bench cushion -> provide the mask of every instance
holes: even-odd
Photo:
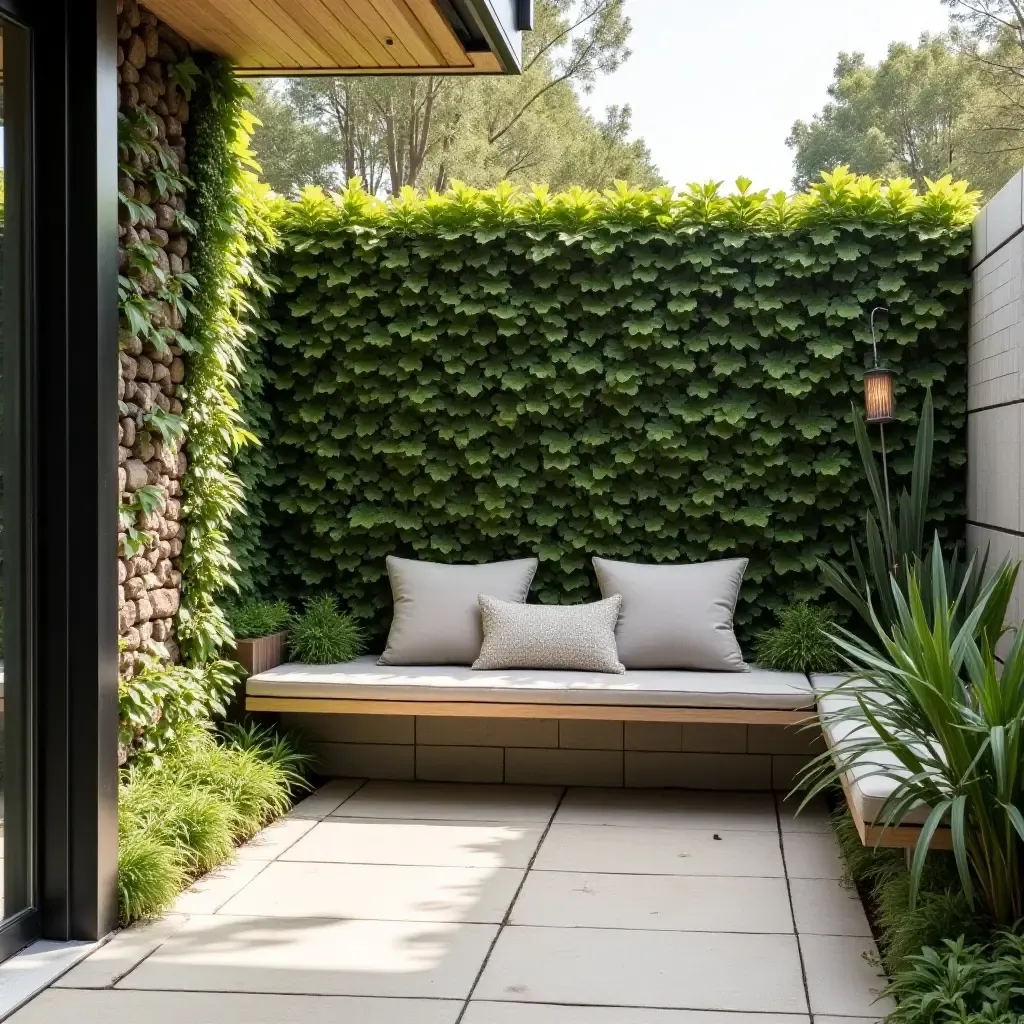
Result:
[[[883,804],[897,786],[890,778],[869,774],[880,765],[891,765],[901,773],[906,772],[900,761],[886,750],[870,756],[870,764],[859,767],[855,764],[847,774],[848,789],[856,810],[866,824],[882,824],[881,811]],[[818,704],[820,713],[835,712],[854,702],[853,696],[840,693],[828,695],[828,691],[839,685],[845,677],[837,675],[812,675],[812,683],[819,696]],[[852,721],[845,721],[828,724],[822,718],[824,736],[830,748],[842,747],[844,741],[863,737],[870,726]],[[930,808],[920,806],[910,811],[903,819],[903,824],[924,824]]]
[[[652,670],[610,674],[575,671],[524,670],[475,671],[461,666],[403,667],[378,665],[374,657],[364,657],[348,663],[322,666],[286,664],[249,678],[246,691],[249,696],[410,701],[447,701],[758,709],[796,711],[814,706],[813,692],[808,678],[800,673],[774,672],[755,668],[743,673]]]

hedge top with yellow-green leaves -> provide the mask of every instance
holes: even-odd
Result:
[[[595,593],[590,556],[662,563],[737,556],[750,558],[737,619],[745,636],[772,623],[774,608],[825,595],[816,559],[844,559],[869,497],[854,444],[850,412],[870,350],[869,311],[880,304],[892,309],[881,353],[898,374],[899,422],[886,430],[896,491],[912,458],[913,429],[926,387],[932,386],[937,416],[931,516],[945,534],[963,534],[967,262],[976,194],[946,178],[918,193],[907,180],[880,182],[840,169],[797,197],[754,192],[745,180],[728,196],[716,184],[642,192],[620,185],[606,191],[454,187],[444,195],[407,192],[385,202],[353,186],[334,196],[309,188],[298,201],[279,200],[274,215],[282,241],[269,270],[277,283],[272,297],[253,296],[258,347],[240,393],[247,423],[263,444],[241,456],[248,517],[232,543],[249,588],[297,599],[327,590],[378,639],[387,629],[391,602],[385,571],[386,554],[465,563],[536,554],[542,561],[533,592],[543,602],[577,601]]]
[[[409,232],[438,232],[513,228],[552,228],[573,233],[603,228],[619,232],[645,228],[672,233],[713,227],[745,234],[775,232],[835,223],[911,225],[925,233],[969,226],[977,212],[980,193],[947,176],[937,181],[927,180],[923,194],[906,178],[883,180],[854,174],[844,167],[826,173],[805,192],[789,196],[786,192],[752,191],[750,179],[738,178],[734,193],[723,193],[721,181],[689,185],[680,193],[669,187],[641,191],[620,180],[614,188],[598,191],[576,187],[556,194],[542,184],[525,190],[506,181],[487,191],[456,182],[446,193],[403,188],[400,195],[385,200],[365,192],[358,177],[339,193],[328,194],[318,187],[306,187],[299,202],[282,203],[277,209],[281,229],[328,231],[348,227],[386,227]]]

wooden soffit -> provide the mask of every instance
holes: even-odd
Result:
[[[197,47],[230,60],[239,75],[258,76],[309,74],[456,74],[517,73],[520,69],[519,25],[529,27],[526,17],[517,24],[517,13],[525,9],[514,6],[510,15],[491,0],[146,0],[145,7]]]

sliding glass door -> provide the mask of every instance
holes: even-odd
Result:
[[[0,893],[0,957],[18,950],[38,932],[38,916],[34,908],[34,834],[32,636],[30,561],[26,556],[32,545],[30,508],[32,455],[27,415],[32,390],[31,253],[30,35],[27,29],[5,14],[0,15],[0,161],[0,429],[0,751],[0,864],[3,889]]]

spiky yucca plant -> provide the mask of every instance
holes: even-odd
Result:
[[[926,605],[916,574],[907,576],[905,590],[894,577],[889,588],[897,621],[888,627],[868,603],[875,636],[873,644],[843,629],[833,637],[854,673],[827,695],[844,699],[826,703],[821,715],[825,727],[853,725],[847,738],[814,760],[797,785],[807,789],[806,801],[839,782],[841,776],[856,768],[862,777],[879,776],[893,782],[893,791],[881,807],[878,821],[887,827],[899,824],[914,807],[930,808],[910,865],[910,905],[914,907],[927,855],[938,827],[948,824],[959,879],[971,907],[979,903],[997,924],[1010,925],[1024,916],[1024,736],[1024,632],[1018,629],[1001,668],[993,652],[1002,630],[1020,564],[1004,563],[982,587],[973,603],[967,602],[968,581],[950,602],[943,554],[937,537],[932,547],[930,607]]]
[[[930,613],[932,605],[930,595],[935,583],[931,569],[933,563],[925,542],[925,526],[928,515],[934,432],[934,408],[930,388],[922,406],[914,449],[914,460],[909,491],[905,489],[888,501],[863,415],[855,406],[853,416],[856,442],[873,501],[873,508],[864,513],[865,549],[863,554],[856,542],[851,542],[851,553],[855,568],[854,577],[840,563],[819,560],[819,567],[825,580],[858,614],[873,635],[875,615],[887,626],[897,623],[897,608],[890,585],[890,577],[894,577],[903,593],[908,593],[908,581],[913,577],[922,593],[926,612]],[[975,605],[987,567],[987,554],[966,564],[958,544],[953,546],[943,566],[948,603],[959,616]]]

